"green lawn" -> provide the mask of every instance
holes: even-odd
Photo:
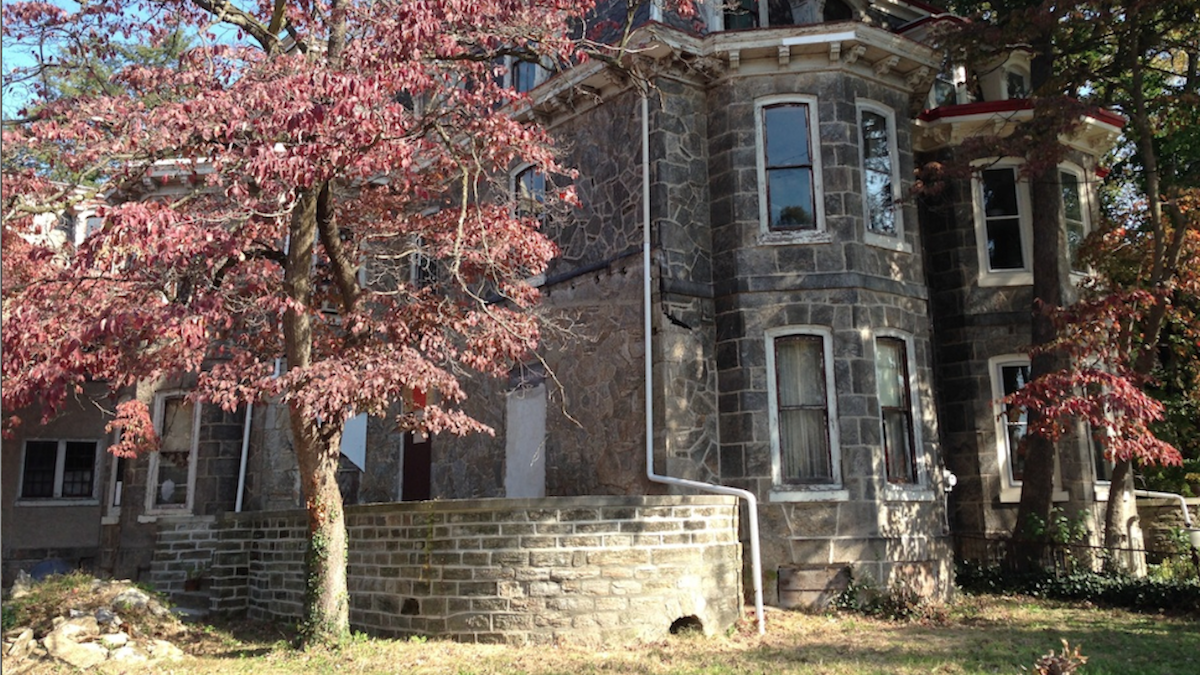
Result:
[[[1068,641],[1090,659],[1080,673],[1098,675],[1178,675],[1200,672],[1200,623],[1192,619],[1141,614],[1023,598],[981,597],[964,599],[950,608],[948,620],[939,624],[895,623],[846,614],[815,615],[770,610],[767,635],[759,638],[748,624],[730,635],[717,637],[681,636],[654,643],[599,649],[579,647],[512,647],[456,644],[442,641],[358,640],[339,651],[293,651],[281,640],[248,636],[243,629],[211,628],[189,648],[196,655],[165,672],[266,674],[275,673],[366,673],[582,675],[621,673],[656,675],[809,674],[852,675],[1029,673],[1036,658]]]

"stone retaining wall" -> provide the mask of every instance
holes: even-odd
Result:
[[[679,620],[698,621],[708,633],[723,630],[738,620],[743,603],[741,550],[737,532],[738,506],[734,498],[714,496],[653,496],[459,500],[348,506],[350,615],[352,628],[381,636],[433,635],[471,642],[550,643],[560,640],[591,643],[660,638]],[[244,612],[258,619],[299,621],[302,610],[306,532],[303,511],[245,513],[226,516],[212,525],[217,534],[210,572],[213,611]]]

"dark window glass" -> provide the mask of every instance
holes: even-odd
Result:
[[[58,445],[57,441],[26,441],[25,446],[25,453],[24,472],[22,486],[22,498],[52,498],[54,494],[54,487]]]
[[[62,497],[92,497],[93,491],[96,450],[96,444],[92,442],[65,442],[65,450]]]
[[[984,170],[982,178],[982,186],[989,270],[1019,270],[1026,269],[1024,258],[1016,177],[1014,168]]]
[[[812,157],[809,141],[809,125],[808,106],[804,104],[783,104],[763,108],[764,162],[767,182],[768,226],[770,230],[815,230],[816,226]]]

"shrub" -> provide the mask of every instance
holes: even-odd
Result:
[[[1108,575],[1086,572],[1058,575],[1051,572],[1014,572],[1005,570],[998,566],[983,566],[962,562],[958,568],[957,583],[964,592],[1002,594],[1019,593],[1042,598],[1062,600],[1084,600],[1103,605],[1139,611],[1200,614],[1200,580],[1186,579],[1139,578],[1119,575]]]

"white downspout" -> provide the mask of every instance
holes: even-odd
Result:
[[[644,91],[641,96],[641,128],[643,188],[643,269],[644,345],[646,444],[646,477],[654,482],[694,489],[705,492],[736,496],[745,500],[748,508],[749,533],[756,616],[759,635],[765,634],[760,543],[758,524],[757,498],[752,492],[743,489],[662,475],[655,473],[653,452],[654,446],[651,315],[652,302],[651,287],[651,236],[650,181],[648,95]]]
[[[242,512],[248,457],[248,450],[250,438],[253,409],[253,403],[249,402],[246,407],[240,461],[235,509],[236,514]]]
[[[1135,489],[1134,488],[1133,493],[1136,497],[1159,498],[1174,499],[1178,501],[1183,513],[1186,528],[1192,528],[1193,524],[1185,498],[1181,495],[1173,493]]]

